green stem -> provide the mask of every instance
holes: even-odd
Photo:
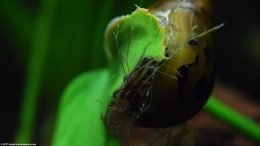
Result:
[[[43,1],[43,9],[36,20],[35,33],[32,43],[31,57],[28,64],[26,76],[26,80],[23,97],[21,113],[20,114],[20,119],[17,133],[16,137],[16,142],[26,143],[33,142],[33,137],[37,110],[38,100],[41,88],[41,83],[42,73],[45,65],[45,61],[47,58],[49,36],[50,34],[51,25],[53,18],[53,14],[55,6],[55,0],[50,0],[48,1]]]
[[[258,124],[244,116],[227,106],[217,99],[213,97],[211,97],[207,103],[205,107],[206,111],[207,111],[212,114],[216,117],[222,120],[226,123],[228,124],[239,131],[240,131],[246,135],[257,141],[260,141],[260,127]]]

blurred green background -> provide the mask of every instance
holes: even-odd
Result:
[[[0,112],[1,121],[0,126],[0,142],[9,142],[29,140],[29,142],[34,142],[40,145],[49,145],[51,141],[56,114],[59,103],[60,96],[65,86],[75,77],[85,71],[106,66],[106,61],[103,49],[103,35],[107,24],[113,17],[129,13],[136,9],[133,3],[145,8],[156,0],[130,0],[126,1],[114,0],[105,0],[101,1],[87,0],[76,0],[72,1],[66,0],[0,0],[0,61],[1,65]],[[256,0],[242,1],[244,0],[232,0],[228,1],[220,0],[213,0],[213,26],[225,22],[225,27],[213,33],[213,42],[216,54],[217,79],[234,86],[246,92],[252,96],[252,100],[259,101],[260,95],[259,85],[260,79],[260,28],[259,9]]]

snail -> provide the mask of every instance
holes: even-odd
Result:
[[[166,38],[164,44],[165,50],[164,59],[159,61],[149,57],[143,57],[141,56],[133,70],[126,76],[120,88],[115,92],[113,100],[108,111],[108,115],[107,126],[112,125],[113,121],[117,121],[116,125],[122,119],[131,123],[136,127],[157,128],[163,128],[172,127],[184,123],[200,111],[210,96],[214,81],[214,59],[213,52],[209,44],[209,33],[223,26],[223,24],[209,29],[209,24],[210,6],[208,0],[185,0],[181,1],[173,0],[171,1],[161,1],[148,8],[148,12],[152,15],[156,17],[165,33]],[[112,20],[113,24],[108,25],[111,27],[120,20],[120,19]]]

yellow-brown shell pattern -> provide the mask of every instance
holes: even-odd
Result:
[[[149,11],[158,17],[167,34],[167,38],[165,43],[166,49],[166,58],[156,73],[151,86],[151,105],[135,122],[136,126],[159,128],[169,127],[177,125],[186,121],[200,111],[210,95],[214,81],[214,62],[212,51],[209,44],[209,34],[202,34],[208,30],[209,30],[209,17],[211,9],[210,4],[208,0],[184,0],[180,1],[163,1],[152,6]]]

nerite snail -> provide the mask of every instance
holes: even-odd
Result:
[[[125,79],[120,89],[115,94],[115,98],[107,114],[113,116],[108,118],[120,119],[125,118],[132,122],[136,127],[163,128],[175,126],[186,121],[199,112],[207,100],[212,90],[214,80],[213,59],[212,51],[209,47],[207,33],[218,28],[209,29],[208,22],[208,18],[209,6],[207,0],[191,0],[175,1],[164,1],[155,5],[149,9],[150,13],[156,16],[165,30],[167,38],[165,40],[165,59],[161,61],[156,61],[151,58],[140,58],[135,68]],[[115,110],[118,114],[109,114]]]

